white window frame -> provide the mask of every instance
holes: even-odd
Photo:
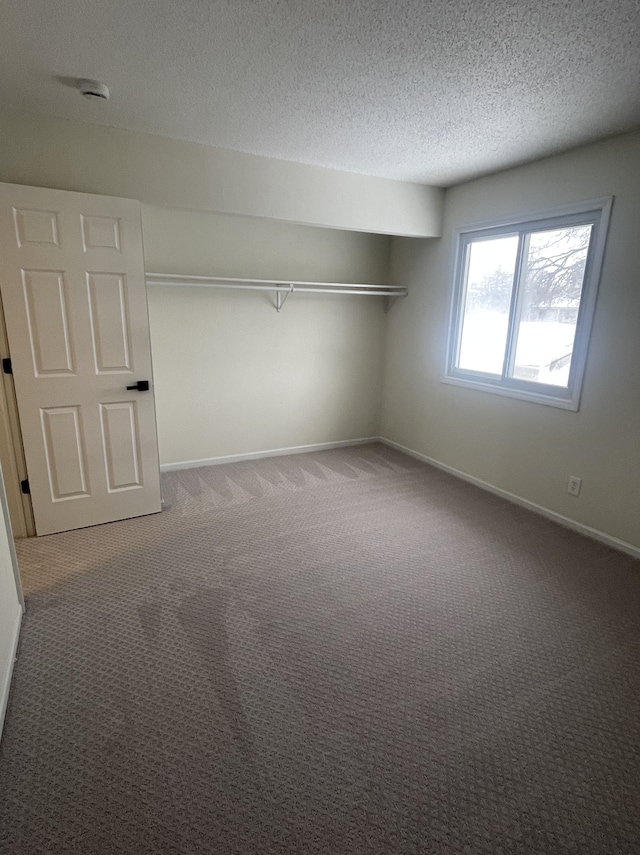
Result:
[[[441,380],[446,383],[576,411],[579,407],[589,342],[602,266],[613,196],[588,201],[551,211],[454,229],[454,271],[448,332],[445,370]],[[469,247],[473,242],[483,238],[506,236],[582,224],[594,224],[587,258],[568,383],[566,388],[506,376],[504,367],[501,376],[456,367],[461,339]],[[504,365],[509,365],[515,344],[516,326],[515,322],[516,298],[522,274],[522,248],[524,241],[520,238],[512,294]]]

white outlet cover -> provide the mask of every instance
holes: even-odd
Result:
[[[577,496],[580,494],[582,479],[576,476],[570,476],[568,484],[567,491],[570,495]]]

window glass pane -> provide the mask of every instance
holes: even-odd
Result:
[[[509,374],[514,378],[568,388],[578,313],[582,293],[587,255],[592,228],[590,224],[530,233],[525,248],[525,256],[516,314],[515,358]]]
[[[502,375],[506,345],[511,298],[519,235],[474,241],[469,246],[458,360],[456,364],[458,368],[498,375]]]

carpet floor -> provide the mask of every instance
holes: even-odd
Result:
[[[167,509],[161,514],[17,543],[27,607],[0,756],[0,852],[12,855],[114,853],[125,855],[347,855],[631,853],[640,853],[640,565],[635,561],[379,444],[171,473],[162,477]]]

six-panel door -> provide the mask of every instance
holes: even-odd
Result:
[[[130,200],[5,184],[0,185],[0,292],[2,296],[37,534],[46,534],[160,511],[159,468],[139,203]],[[149,392],[125,389],[140,380],[150,380]]]

